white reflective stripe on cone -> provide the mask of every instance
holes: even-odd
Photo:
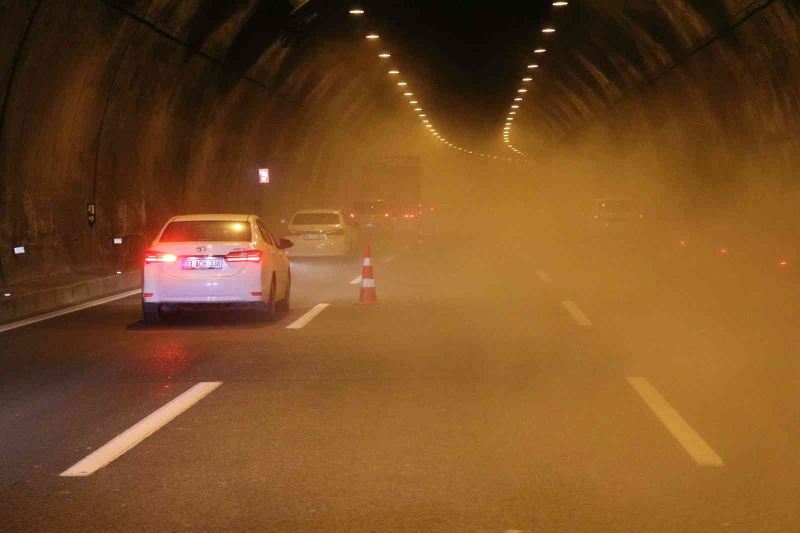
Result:
[[[375,283],[374,279],[370,278],[364,278],[362,281],[362,287],[369,288],[373,288],[375,287]]]
[[[364,257],[363,260],[363,266],[371,266],[371,258],[369,257]]]

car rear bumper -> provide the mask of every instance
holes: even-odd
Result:
[[[184,278],[171,276],[159,270],[156,265],[145,265],[143,272],[143,281],[142,285],[143,301],[147,303],[194,304],[253,304],[261,302],[270,295],[262,287],[261,270],[259,265],[248,266],[239,273],[229,276],[215,276]]]
[[[301,238],[297,238],[293,240],[294,246],[286,252],[289,258],[298,257],[345,256],[350,252],[347,237],[341,236],[330,237],[325,240],[305,240]]]

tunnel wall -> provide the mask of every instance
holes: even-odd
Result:
[[[758,217],[780,219],[776,209],[788,217],[800,204],[800,185],[797,172],[800,155],[800,6],[797,1],[667,0],[645,4],[640,2],[592,0],[575,5],[573,11],[556,20],[563,34],[551,41],[554,55],[538,79],[535,108],[520,132],[535,157],[558,152],[557,166],[570,175],[590,184],[591,194],[646,191],[652,204],[673,204],[699,217],[725,211],[741,214],[751,206]],[[774,209],[770,216],[764,217],[764,210]]]
[[[144,247],[169,216],[186,212],[255,212],[273,221],[285,215],[284,204],[291,198],[315,202],[328,197],[342,177],[358,168],[358,157],[343,155],[342,145],[361,142],[363,158],[384,139],[402,145],[403,129],[389,126],[397,117],[385,110],[379,119],[373,115],[383,102],[373,92],[381,73],[358,67],[359,53],[339,28],[318,27],[315,17],[287,2],[250,0],[223,2],[189,2],[174,0],[0,0],[0,17],[5,35],[0,46],[0,100],[3,109],[0,130],[0,283],[13,284],[51,274],[135,265]],[[257,184],[257,168],[270,167],[274,183],[264,187]],[[89,202],[96,203],[97,223],[88,225],[86,209]],[[14,246],[26,246],[25,255],[13,255]],[[123,237],[123,246],[113,246],[112,237]]]

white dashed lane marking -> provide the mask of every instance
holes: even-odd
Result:
[[[697,464],[705,466],[714,466],[719,467],[724,466],[723,460],[719,456],[651,384],[645,377],[628,377],[627,380],[645,402],[651,410],[676,439]]]
[[[551,284],[552,283],[552,279],[547,272],[546,272],[542,270],[537,270],[536,272],[537,276],[541,279],[541,281],[547,284]]]
[[[361,283],[362,281],[362,275],[360,275],[348,283],[350,283],[352,285],[356,285]]]
[[[331,304],[327,303],[321,303],[316,305],[310,310],[294,322],[287,326],[287,329],[300,329],[307,325],[311,321],[326,308]]]
[[[577,323],[582,326],[592,326],[592,323],[589,319],[575,303],[571,301],[563,301],[562,304]]]
[[[202,399],[222,384],[221,382],[202,382],[195,385],[110,441],[59,475],[63,477],[79,477],[88,476],[107,465],[134,447]]]

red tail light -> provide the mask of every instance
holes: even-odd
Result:
[[[405,214],[403,215],[405,219],[414,218],[417,216],[414,214]]]
[[[175,254],[156,251],[147,251],[145,254],[145,263],[154,263],[159,262],[168,263],[177,262],[177,257]]]
[[[254,262],[256,263],[261,262],[262,256],[261,251],[257,250],[248,250],[244,251],[236,251],[228,253],[225,257],[226,262]]]

